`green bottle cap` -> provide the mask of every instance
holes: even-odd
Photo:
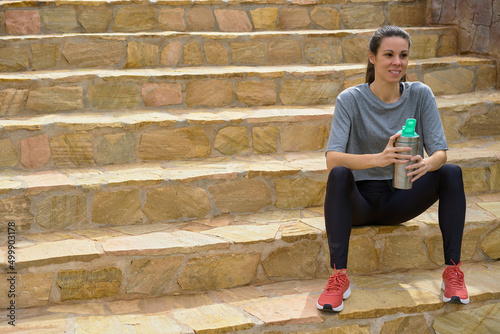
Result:
[[[415,119],[409,118],[408,120],[407,118],[406,124],[402,127],[401,136],[404,137],[417,137],[418,135],[415,131],[416,121]]]

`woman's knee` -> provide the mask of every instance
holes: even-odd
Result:
[[[441,180],[444,181],[447,186],[457,186],[463,188],[463,181],[462,170],[460,166],[453,164],[445,164],[439,169],[440,177]]]
[[[336,187],[345,188],[343,187],[349,188],[354,182],[354,178],[353,174],[351,170],[342,166],[338,166],[333,168],[329,173],[327,187],[328,188]]]

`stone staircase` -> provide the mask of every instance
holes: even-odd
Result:
[[[468,328],[500,333],[500,287],[498,283],[500,250],[500,97],[496,61],[486,57],[458,55],[459,30],[452,26],[433,26],[426,24],[426,1],[272,0],[225,1],[219,0],[154,1],[26,0],[0,2],[0,294],[1,332],[65,333],[226,333],[332,333],[467,332]],[[448,161],[463,167],[468,207],[462,254],[471,300],[469,305],[445,305],[440,299],[440,277],[443,262],[436,206],[403,225],[354,228],[351,239],[349,262],[354,291],[341,314],[320,313],[314,305],[330,273],[322,204],[327,174],[324,153],[336,96],[341,90],[364,81],[367,42],[375,30],[386,23],[407,26],[413,41],[408,77],[428,84],[436,95],[450,149]],[[8,325],[11,301],[15,302],[16,327]],[[9,243],[15,246],[15,262],[9,262]],[[16,297],[8,298],[13,274]]]

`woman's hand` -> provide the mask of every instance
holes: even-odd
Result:
[[[407,166],[404,168],[408,171],[407,176],[412,177],[410,181],[410,182],[414,182],[418,179],[424,175],[429,171],[430,171],[431,167],[427,160],[428,159],[423,159],[420,155],[416,155],[411,158],[411,159],[414,163]]]
[[[389,165],[394,163],[399,164],[405,164],[409,162],[412,156],[407,154],[403,154],[403,153],[411,151],[411,147],[395,147],[394,144],[397,138],[401,137],[401,133],[396,133],[395,135],[391,136],[387,145],[383,151],[377,155],[376,164],[379,167],[385,167]]]

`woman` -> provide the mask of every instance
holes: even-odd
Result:
[[[443,272],[443,300],[467,304],[469,300],[463,274],[459,267],[466,204],[461,169],[457,165],[446,164],[448,148],[434,97],[429,87],[419,82],[406,83],[406,73],[411,40],[407,32],[396,26],[386,26],[375,32],[370,41],[366,83],[346,89],[337,97],[336,104],[326,156],[327,166],[330,171],[325,198],[325,221],[332,267],[334,271],[317,303],[317,307],[322,310],[339,311],[343,310],[343,300],[350,296],[350,283],[347,274],[347,263],[349,239],[352,226],[367,225],[384,225],[399,224],[418,216],[439,199],[439,224],[443,238],[445,264],[449,265]],[[408,155],[409,147],[394,147],[399,131],[409,117],[417,120],[416,132],[420,137],[420,149],[416,156]],[[407,164],[410,160],[414,163],[406,167],[412,183],[412,190],[395,189],[392,185],[392,164]],[[429,157],[423,158],[423,147]]]

